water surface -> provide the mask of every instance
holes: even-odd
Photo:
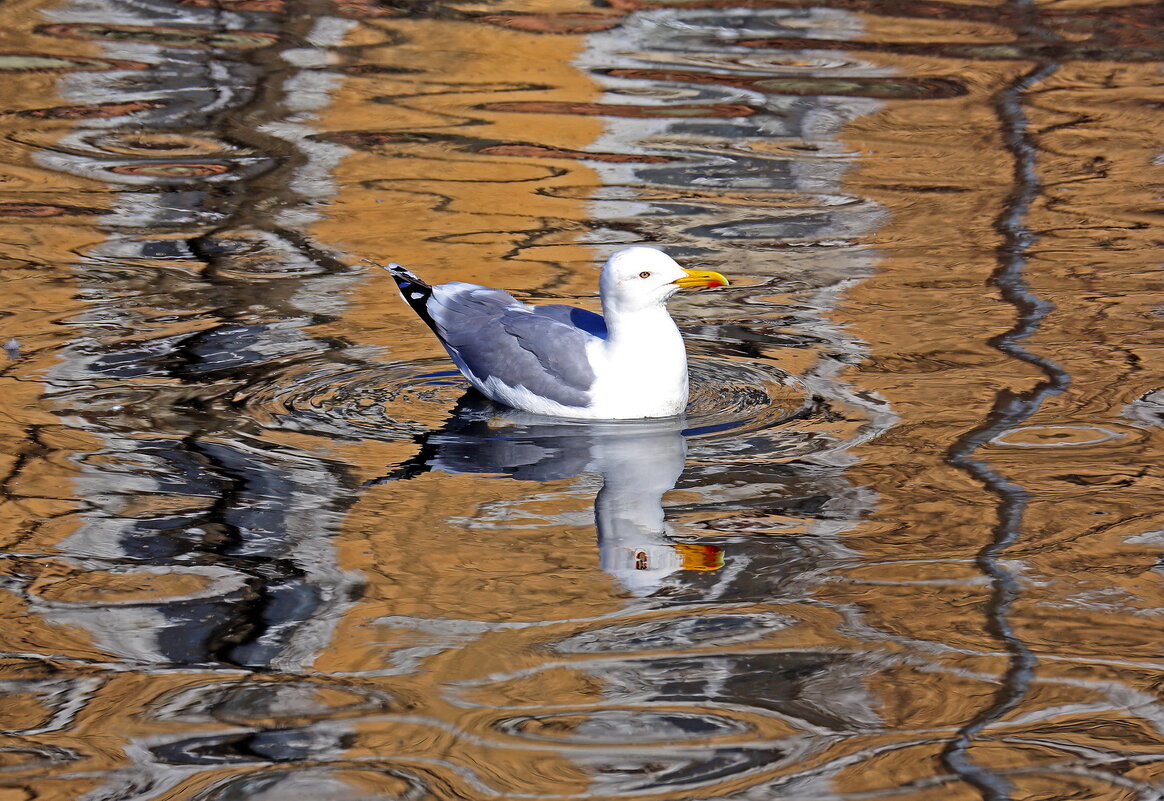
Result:
[[[1,332],[4,402],[0,799],[122,800],[621,799],[1154,799],[1162,797],[1159,466],[1164,393],[1159,360],[1160,64],[1164,40],[1155,6],[1111,3],[747,2],[320,3],[295,0],[29,0],[3,9],[0,246],[8,302]],[[475,397],[372,261],[400,261],[428,278],[502,285],[524,299],[596,307],[597,265],[619,246],[658,244],[686,265],[728,274],[731,288],[683,295],[672,304],[692,356],[692,403],[684,419],[630,423],[554,421],[495,408]]]

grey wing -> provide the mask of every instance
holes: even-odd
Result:
[[[482,384],[492,377],[510,386],[521,386],[533,393],[564,405],[578,407],[587,405],[594,376],[587,354],[587,344],[595,339],[588,331],[519,303],[506,292],[467,284],[453,283],[436,287],[427,305],[437,333],[459,366]]]

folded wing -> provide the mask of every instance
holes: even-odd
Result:
[[[522,387],[530,392],[568,407],[585,407],[588,403],[595,376],[587,355],[587,347],[604,333],[601,316],[564,306],[531,307],[520,303],[504,291],[457,282],[434,286],[425,307],[433,328],[452,357],[482,391],[490,395],[490,380],[512,387]]]

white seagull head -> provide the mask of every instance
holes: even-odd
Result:
[[[728,286],[727,278],[716,272],[684,269],[663,252],[651,247],[635,246],[618,251],[610,257],[604,266],[600,281],[600,289],[605,310],[617,312],[632,312],[661,307],[673,294],[685,288]]]

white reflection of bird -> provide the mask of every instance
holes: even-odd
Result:
[[[692,546],[678,544],[670,538],[662,503],[662,496],[674,487],[684,468],[687,443],[678,431],[640,429],[630,435],[595,437],[591,447],[592,467],[602,474],[603,486],[595,498],[595,514],[601,568],[620,581],[626,590],[637,596],[647,596],[660,588],[669,576],[681,570],[692,569],[687,552]]]
[[[432,471],[461,475],[474,474],[509,477],[524,482],[555,482],[587,472],[601,474],[603,484],[594,503],[600,566],[631,594],[646,597],[667,585],[678,586],[685,582],[672,578],[676,574],[718,570],[725,562],[722,549],[710,543],[676,541],[666,521],[661,497],[674,487],[684,469],[686,452],[683,417],[619,422],[551,420],[543,416],[508,410],[498,411],[477,395],[463,397],[444,427],[418,435],[419,452],[370,484],[408,480]]]
[[[682,288],[726,286],[728,282],[719,272],[686,270],[661,251],[647,247],[631,247],[613,254],[604,266],[600,282],[603,315],[564,305],[528,306],[503,291],[460,282],[430,286],[398,264],[387,265],[405,300],[432,329],[469,382],[486,397],[510,407],[539,414],[590,419],[624,419],[674,416],[684,411],[688,395],[687,359],[682,338],[664,303]]]

